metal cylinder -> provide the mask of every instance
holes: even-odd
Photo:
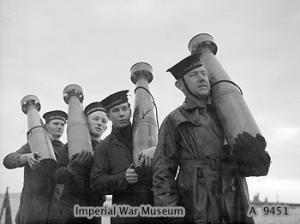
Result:
[[[63,92],[64,96],[64,101],[69,105],[68,112],[67,135],[68,146],[69,152],[69,160],[75,154],[80,152],[84,150],[93,153],[91,142],[91,138],[84,113],[82,103],[84,98],[82,89],[79,85],[75,84],[70,84],[64,88]]]
[[[27,137],[30,148],[32,152],[36,152],[40,155],[39,159],[42,161],[48,159],[52,160],[56,162],[56,158],[55,155],[50,138],[50,136],[43,123],[40,117],[39,112],[41,106],[38,97],[32,95],[28,95],[23,97],[21,101],[21,106],[22,110],[27,116],[27,120],[28,128]]]
[[[229,76],[218,61],[215,56],[217,52],[217,46],[214,42],[213,38],[208,34],[203,33],[197,35],[191,39],[188,45],[188,48],[191,54],[195,54],[200,53],[202,62],[208,73],[210,81],[212,87],[211,91],[213,102],[215,106],[229,144],[232,146],[235,142],[234,140],[237,136],[239,134],[243,132],[247,132],[254,136],[260,132],[260,131],[244,99],[240,89],[231,80]]]
[[[135,167],[141,166],[138,156],[139,154],[143,150],[157,145],[158,139],[158,130],[157,123],[155,118],[154,109],[154,105],[152,97],[149,91],[149,83],[154,79],[152,74],[153,70],[151,66],[147,63],[143,62],[140,62],[133,65],[130,70],[131,74],[131,81],[136,85],[135,94],[135,98],[132,129],[133,133],[133,159]]]

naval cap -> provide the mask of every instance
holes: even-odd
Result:
[[[101,111],[106,112],[105,107],[100,103],[102,102],[93,102],[89,104],[85,107],[84,112],[86,116],[87,116],[97,111]]]
[[[127,103],[128,101],[127,92],[128,94],[129,90],[123,90],[114,93],[110,95],[103,100],[102,99],[101,103],[105,108],[108,113],[111,108],[123,103]]]
[[[43,115],[44,120],[45,118],[46,123],[48,123],[52,120],[55,119],[59,119],[63,121],[65,122],[63,123],[66,123],[68,118],[68,116],[64,111],[58,110],[55,110],[47,112]]]
[[[175,78],[177,80],[181,78],[186,74],[192,70],[202,65],[202,62],[200,61],[201,55],[199,52],[198,54],[194,54],[187,57],[182,60],[167,70],[167,72],[171,72],[171,73]]]

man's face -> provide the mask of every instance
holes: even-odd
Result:
[[[91,136],[93,136],[97,138],[100,138],[107,128],[107,126],[108,120],[105,112],[101,111],[95,111],[87,116],[87,123]]]
[[[192,93],[196,96],[200,98],[205,98],[209,95],[210,89],[210,85],[208,76],[206,71],[203,65],[194,69],[189,72],[183,77],[188,87]]]
[[[131,110],[129,104],[127,103],[123,103],[121,104],[116,106],[110,109],[108,115],[109,120],[111,120],[111,121],[115,127],[120,128],[128,126],[130,123],[131,114]]]
[[[47,128],[51,136],[55,139],[59,139],[62,135],[64,131],[65,122],[59,119],[52,119],[54,120],[50,120],[49,123],[46,123]]]

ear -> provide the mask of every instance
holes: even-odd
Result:
[[[130,119],[132,116],[132,111],[130,107]]]
[[[110,115],[109,111],[107,114],[106,112],[106,115],[109,121],[110,120],[111,121]]]
[[[182,80],[176,80],[175,85],[176,87],[182,91],[184,90],[184,86],[182,82]]]
[[[49,126],[49,125],[50,124],[46,123],[45,122],[44,126],[48,131]]]

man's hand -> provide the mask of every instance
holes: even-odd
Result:
[[[155,146],[148,148],[139,153],[139,161],[146,166],[147,166],[151,167],[154,155],[156,148],[156,146]]]
[[[130,184],[134,184],[134,183],[138,182],[138,174],[136,173],[134,168],[133,165],[129,165],[131,166],[127,169],[125,174],[127,182]]]
[[[28,162],[28,165],[32,168],[36,168],[40,166],[40,162],[39,157],[40,159],[40,154],[37,152],[32,152],[34,153],[30,153],[24,154],[20,156],[20,160],[21,164],[27,164]]]
[[[76,167],[83,167],[87,166],[91,163],[92,157],[92,156],[91,152],[86,151],[82,151],[79,153],[73,154],[69,163],[69,164],[71,168]]]

